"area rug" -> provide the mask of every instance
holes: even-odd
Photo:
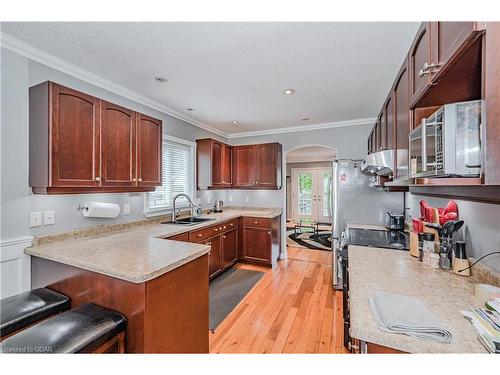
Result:
[[[332,233],[331,229],[326,229],[327,227],[322,228],[320,225],[320,229],[317,234],[311,232],[305,233],[298,233],[295,235],[294,227],[287,227],[287,246],[304,248],[314,250],[332,251]]]
[[[264,272],[234,268],[232,268],[217,278],[210,282],[209,291],[209,330],[214,331],[217,327],[249,292],[262,277]]]

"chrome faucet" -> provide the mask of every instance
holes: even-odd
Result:
[[[176,206],[176,201],[178,197],[185,197],[188,201],[191,211],[191,216],[193,216],[193,209],[195,206],[191,199],[187,194],[183,193],[178,193],[173,199],[173,206],[171,220],[173,222],[175,222],[177,217],[180,214],[175,211],[177,211]]]

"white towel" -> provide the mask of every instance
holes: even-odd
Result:
[[[378,327],[383,331],[393,333],[405,334],[412,337],[433,341],[442,342],[451,342],[452,338],[451,334],[427,307],[419,300],[405,295],[393,294],[382,292],[376,292],[373,296],[369,298],[369,304]]]

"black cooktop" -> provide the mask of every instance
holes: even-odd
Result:
[[[407,233],[400,231],[376,230],[354,228],[346,229],[345,236],[346,245],[356,245],[374,247],[386,248],[400,250],[409,250],[409,239]]]

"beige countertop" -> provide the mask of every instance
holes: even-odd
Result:
[[[209,226],[231,219],[243,216],[269,218],[273,218],[281,215],[281,209],[228,209],[221,213],[203,215],[215,219],[206,222],[194,225],[163,224],[155,223],[135,227],[95,236],[71,239],[39,246],[30,247],[25,250],[26,254],[54,261],[128,281],[136,283],[141,283],[155,278],[207,253],[211,248],[206,245],[168,240],[164,238]]]
[[[366,342],[374,343],[406,352],[415,353],[485,353],[486,351],[477,339],[477,333],[470,323],[464,319],[460,311],[479,306],[474,297],[474,283],[471,278],[456,275],[449,271],[432,269],[410,256],[408,252],[351,245],[348,249],[350,315],[351,325],[351,336]],[[412,338],[407,335],[387,333],[378,329],[369,306],[368,298],[378,291],[408,295],[420,299],[441,321],[450,331],[452,335],[452,343],[438,343]]]

